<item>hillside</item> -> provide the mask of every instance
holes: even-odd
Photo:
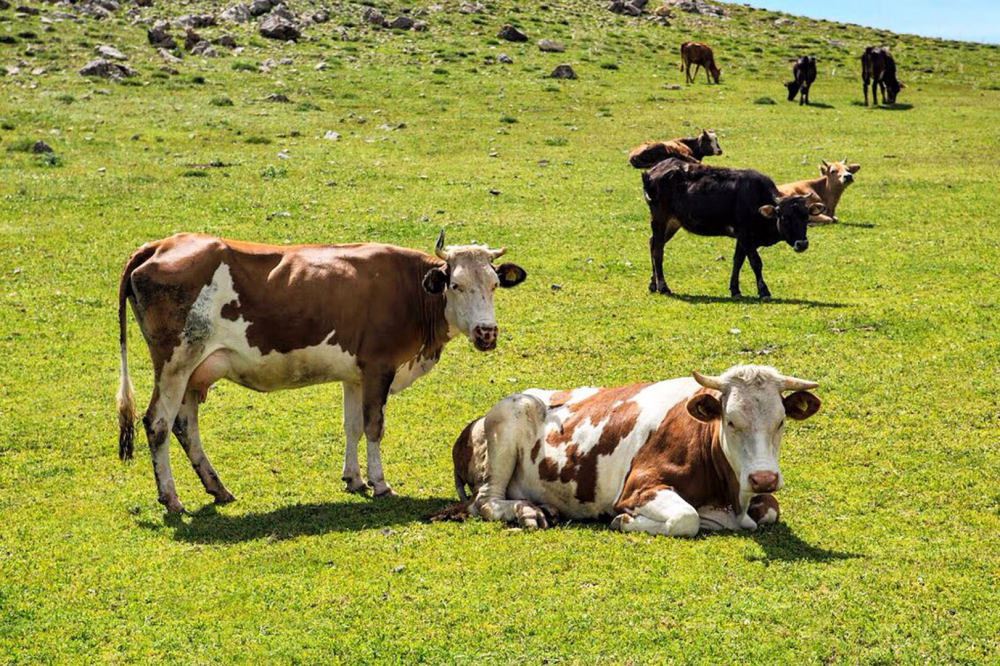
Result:
[[[303,33],[295,43],[261,37],[258,18],[194,28],[201,56],[186,50],[184,23],[215,20],[231,3],[38,2],[0,2],[0,534],[0,662],[38,661],[592,663],[989,662],[1000,652],[1000,536],[997,340],[1000,174],[1000,47],[891,34],[723,3],[721,17],[674,11],[669,18],[616,14],[603,1],[487,2],[380,3],[288,2],[289,24]],[[212,506],[178,445],[172,447],[173,474],[189,515],[165,517],[142,442],[133,465],[118,464],[114,398],[119,369],[116,294],[123,263],[140,244],[184,230],[269,243],[386,242],[430,251],[441,227],[451,242],[499,245],[529,273],[524,285],[497,295],[498,349],[485,355],[456,338],[434,371],[389,401],[381,458],[398,499],[378,501],[342,490],[341,388],[337,384],[263,395],[221,382],[200,412],[204,447],[238,503]],[[725,370],[736,363],[765,363],[820,383],[821,413],[789,427],[782,448],[782,523],[750,534],[718,534],[683,540],[608,532],[604,524],[567,524],[533,533],[482,521],[426,524],[421,519],[454,501],[450,446],[465,424],[506,394],[531,387],[608,386]],[[863,165],[837,210],[841,223],[812,229],[806,254],[777,246],[761,251],[773,301],[728,298],[732,240],[679,233],[666,247],[665,271],[674,297],[649,295],[648,210],[627,151],[641,141],[687,135],[714,127],[725,154],[705,163],[760,170],[778,182],[814,177],[822,158]],[[891,47],[905,88],[893,108],[863,107],[858,56],[873,43]],[[721,85],[685,84],[677,48],[688,39],[711,43],[722,70]],[[807,52],[819,59],[809,108],[784,101],[793,57]],[[129,315],[129,363],[141,408],[151,393],[152,369],[140,330]],[[101,47],[135,74],[114,79],[79,75]],[[425,23],[425,30],[378,28],[363,17],[371,9]],[[146,36],[159,20],[178,46],[163,57]],[[523,44],[496,37],[506,23],[528,35]],[[560,63],[573,66],[575,81],[548,77]],[[542,52],[541,38],[562,43],[564,52]],[[743,269],[743,294],[754,294],[751,270]]]

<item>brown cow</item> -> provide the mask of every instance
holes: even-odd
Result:
[[[888,49],[868,46],[861,57],[862,74],[864,93],[864,104],[868,107],[868,89],[871,84],[873,104],[878,105],[878,90],[881,89],[883,104],[894,105],[899,92],[906,86],[898,81],[896,74],[896,64]]]
[[[686,42],[680,46],[681,62],[680,71],[686,72],[686,83],[693,83],[700,67],[704,67],[706,71],[706,79],[710,84],[709,73],[716,84],[719,83],[721,72],[716,65],[712,49],[704,43]],[[691,65],[695,65],[695,73],[691,74]]]
[[[672,157],[693,163],[700,163],[704,157],[721,155],[722,151],[719,145],[715,132],[710,130],[703,130],[699,136],[661,141],[644,142],[630,152],[628,158],[630,164],[637,169],[649,169],[665,159]]]
[[[795,195],[804,196],[807,204],[820,203],[824,205],[826,209],[824,214],[810,215],[809,224],[824,224],[838,221],[835,215],[835,211],[841,197],[848,186],[854,182],[854,174],[861,169],[860,164],[847,164],[846,158],[842,161],[829,163],[823,159],[820,168],[820,178],[809,180],[798,181],[777,186],[782,196],[791,196]]]
[[[470,510],[486,519],[515,522],[530,528],[547,526],[554,516],[576,519],[613,518],[612,529],[691,537],[701,529],[751,530],[779,519],[780,507],[773,495],[784,483],[777,462],[786,418],[804,420],[817,412],[821,401],[808,391],[817,383],[784,376],[768,366],[735,366],[719,377],[701,376],[610,388],[580,388],[568,391],[529,390],[501,400],[486,415],[467,426],[455,445],[456,483],[468,483],[475,498]]]
[[[126,301],[130,303],[148,346],[154,369],[154,390],[143,420],[151,453],[160,502],[171,512],[184,511],[176,493],[169,462],[168,439],[172,429],[206,489],[220,503],[233,501],[202,449],[198,428],[198,408],[213,383],[224,378],[256,391],[272,391],[334,381],[343,381],[343,416],[346,444],[343,478],[349,492],[364,489],[357,457],[357,443],[363,433],[367,440],[367,479],[376,497],[393,494],[383,475],[380,456],[385,400],[434,368],[446,343],[461,332],[482,352],[495,348],[498,337],[492,296],[496,286],[513,287],[525,280],[525,271],[515,264],[491,265],[505,251],[479,246],[444,246],[443,231],[435,247],[436,257],[417,251],[383,244],[276,246],[230,241],[197,234],[181,234],[141,246],[126,263],[119,286],[119,312],[121,371],[118,404],[120,432],[119,453],[123,460],[131,458],[136,407],[126,362]]]

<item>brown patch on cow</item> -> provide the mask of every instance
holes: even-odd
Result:
[[[767,494],[765,495],[758,495],[752,498],[749,503],[747,513],[749,517],[757,523],[761,522],[767,514],[769,510],[773,509],[776,515],[775,522],[780,518],[780,506],[778,501],[773,495]]]
[[[635,456],[622,492],[613,509],[618,512],[634,509],[646,502],[654,492],[668,486],[695,508],[707,505],[738,507],[739,483],[721,449],[719,438],[719,421],[704,423],[692,417],[687,410],[687,400],[706,392],[718,397],[719,392],[702,388],[674,405]]]
[[[651,141],[645,142],[632,149],[628,157],[629,163],[636,169],[649,169],[664,160],[672,157],[690,163],[701,163],[701,158],[695,154],[695,150],[689,144],[693,143],[697,145],[698,138],[679,138],[666,141]]]
[[[564,390],[562,391],[558,391],[552,394],[549,399],[548,404],[550,408],[560,407],[566,404],[571,398],[574,390]]]
[[[556,472],[557,462],[545,457],[539,465],[539,473],[542,480],[566,483],[576,481],[575,497],[581,502],[593,502],[596,496],[598,457],[609,455],[614,452],[621,440],[633,430],[641,410],[633,398],[650,384],[636,384],[627,386],[601,389],[592,396],[568,405],[569,416],[563,421],[560,428],[552,430],[546,438],[548,444],[557,448],[566,445],[565,456],[566,460],[561,469]],[[597,444],[584,452],[580,452],[576,444],[570,444],[577,427],[588,424],[594,426],[604,422]]]
[[[474,492],[477,485],[473,468],[474,446],[471,437],[473,428],[479,419],[475,419],[467,424],[454,443],[452,453],[456,491],[461,499],[467,499],[462,491],[464,486],[468,486],[470,490]]]
[[[538,439],[534,445],[531,451],[530,457],[532,464],[536,462],[541,449],[542,443],[541,439]]]
[[[227,303],[221,308],[220,315],[223,318],[232,321],[237,321],[240,316],[238,302],[234,300]]]

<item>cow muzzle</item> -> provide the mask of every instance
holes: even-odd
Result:
[[[748,480],[751,490],[755,493],[771,493],[776,492],[779,488],[779,477],[778,473],[771,471],[757,471],[749,474]]]
[[[498,338],[498,326],[494,325],[485,325],[481,324],[476,326],[472,329],[472,340],[476,349],[480,351],[488,351],[492,350],[496,347]]]
[[[793,242],[793,247],[794,251],[800,253],[806,251],[808,248],[809,244],[808,240],[801,240]]]
[[[852,183],[854,181],[854,177],[853,174],[847,173],[842,176],[843,183],[848,184]]]

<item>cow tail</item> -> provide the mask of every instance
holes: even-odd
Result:
[[[652,204],[656,202],[657,196],[656,188],[647,172],[641,174],[642,178],[643,188],[645,198],[648,204]]]
[[[123,462],[132,459],[134,450],[134,426],[136,418],[136,406],[133,388],[128,372],[127,353],[127,331],[126,322],[128,297],[132,294],[131,285],[132,272],[153,254],[153,248],[144,247],[132,255],[124,269],[119,283],[118,306],[120,353],[120,379],[116,399],[119,428],[119,457]]]

